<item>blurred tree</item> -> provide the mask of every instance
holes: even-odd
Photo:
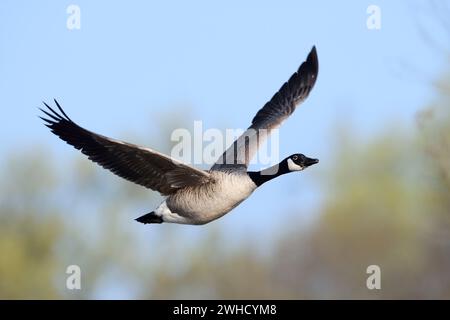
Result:
[[[430,216],[426,231],[423,236],[423,240],[426,244],[426,259],[429,263],[426,271],[427,277],[422,278],[422,284],[426,291],[436,297],[450,298],[450,264],[450,72],[447,72],[436,84],[438,99],[418,115],[418,121],[421,131],[421,142],[424,150],[428,156],[426,166],[429,172],[428,177],[429,184],[427,192],[427,211]]]
[[[52,283],[54,273],[59,261],[54,249],[54,245],[63,232],[63,225],[54,207],[49,205],[49,194],[53,192],[56,181],[51,169],[52,163],[43,161],[42,153],[35,150],[11,157],[5,160],[1,173],[0,196],[0,299],[37,298],[53,298],[59,297]]]
[[[422,130],[413,135],[403,133],[397,129],[378,137],[370,143],[358,147],[349,143],[354,140],[349,132],[341,133],[333,167],[326,171],[323,188],[328,190],[320,219],[305,233],[299,235],[295,232],[286,235],[279,248],[273,273],[274,278],[298,298],[450,298],[450,202],[450,120],[449,76],[439,83],[439,97],[433,106],[425,110],[419,117]],[[366,267],[372,264],[380,265],[382,272],[382,290],[369,291],[366,287]]]
[[[320,181],[324,199],[316,220],[306,227],[292,220],[278,243],[260,255],[256,243],[244,240],[240,247],[228,246],[230,234],[211,225],[204,227],[172,226],[146,226],[145,230],[131,219],[162,199],[149,191],[114,176],[78,156],[72,167],[66,161],[63,171],[44,148],[14,154],[1,163],[0,200],[0,298],[94,298],[115,297],[134,298],[309,298],[450,298],[450,132],[450,84],[448,75],[438,82],[439,99],[418,116],[420,130],[413,132],[392,128],[368,142],[356,142],[353,132],[347,129],[337,132],[335,159],[329,168],[318,167],[323,177]],[[70,291],[65,288],[66,266],[78,264],[82,270],[82,291]],[[366,267],[373,264],[380,265],[382,272],[382,290],[366,289]],[[165,130],[170,127],[170,121],[165,119]]]
[[[342,146],[332,162],[346,164],[331,168],[326,177],[329,191],[320,218],[307,234],[293,235],[285,240],[279,251],[277,273],[280,280],[300,296],[307,298],[401,297],[409,287],[406,282],[419,275],[423,248],[418,238],[425,218],[420,205],[423,201],[422,190],[426,187],[417,184],[420,165],[417,154],[406,139],[400,137],[398,132],[392,132],[366,145],[360,150],[346,143],[337,142]],[[382,270],[384,288],[379,292],[366,290],[366,268],[371,264],[379,265]]]

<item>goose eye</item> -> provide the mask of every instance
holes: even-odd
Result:
[[[295,155],[291,158],[295,161],[299,158],[297,157],[299,156]]]

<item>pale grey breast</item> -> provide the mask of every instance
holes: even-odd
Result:
[[[256,188],[255,184],[246,173],[238,172],[210,171],[212,182],[198,186],[189,187],[180,190],[166,199],[167,205],[170,210],[192,221],[193,223],[200,224],[212,221],[224,215],[238,205],[244,200],[249,197]]]

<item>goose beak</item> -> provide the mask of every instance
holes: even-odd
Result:
[[[306,158],[304,164],[305,162],[305,167],[308,167],[315,164],[319,163],[319,160],[318,159],[310,158]]]

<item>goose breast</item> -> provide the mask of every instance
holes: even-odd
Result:
[[[181,189],[176,193],[168,197],[166,200],[167,205],[170,211],[179,215],[196,224],[203,224],[209,222],[222,216],[238,205],[249,196],[256,189],[256,185],[245,172],[234,172],[210,171],[214,182],[199,186]]]

